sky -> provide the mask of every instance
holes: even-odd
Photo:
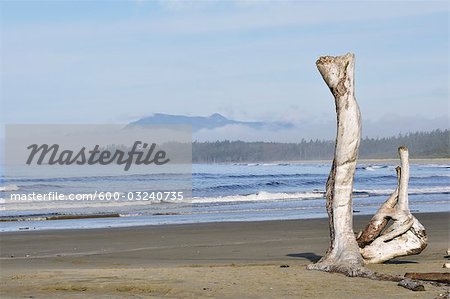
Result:
[[[335,110],[332,96],[316,69],[315,62],[320,55],[340,55],[352,51],[356,56],[356,96],[360,106],[363,120],[363,136],[388,136],[403,132],[449,127],[449,2],[417,1],[313,1],[207,1],[4,1],[0,2],[0,71],[1,123],[74,123],[126,123],[154,113],[161,113],[205,116],[218,113],[233,119],[245,121],[283,121],[295,123],[298,129],[284,132],[255,132],[232,128],[215,132],[201,132],[197,138],[206,140],[233,135],[235,139],[269,139],[273,141],[290,141],[302,138],[330,138],[335,132]]]

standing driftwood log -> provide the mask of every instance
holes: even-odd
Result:
[[[418,254],[426,247],[427,241],[424,227],[420,223],[409,211],[408,202],[408,190],[409,172],[408,151],[406,147],[399,147],[401,166],[397,168],[398,184],[397,188],[381,207],[364,230],[356,238],[353,231],[352,199],[353,183],[359,148],[361,133],[361,122],[360,111],[354,95],[354,55],[349,53],[342,56],[333,57],[329,56],[320,57],[316,63],[319,71],[334,96],[337,116],[337,132],[334,158],[329,176],[326,185],[326,206],[329,218],[330,236],[330,244],[326,253],[317,263],[308,265],[308,269],[312,269],[343,273],[349,276],[359,276],[377,279],[398,281],[403,280],[401,276],[384,275],[372,272],[364,267],[364,263],[380,263],[399,256]],[[392,219],[392,224],[386,228]]]
[[[352,205],[352,199],[353,181],[356,165],[361,134],[361,128],[360,111],[354,95],[354,55],[349,53],[343,56],[333,57],[329,56],[321,57],[317,60],[316,64],[324,80],[334,96],[337,116],[337,130],[335,152],[334,158],[326,186],[326,205],[329,218],[330,236],[330,246],[324,257],[317,263],[309,266],[309,269],[318,269],[328,271],[342,272],[353,277],[363,264],[363,260],[353,232]]]

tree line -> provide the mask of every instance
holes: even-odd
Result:
[[[308,140],[302,139],[299,143],[258,142],[228,141],[230,140],[211,142],[194,142],[192,149],[192,157],[194,163],[224,163],[229,162],[236,163],[286,161],[311,160],[331,160],[333,157],[335,142],[328,140]],[[450,130],[440,130],[438,129],[430,132],[419,132],[411,133],[385,138],[373,138],[365,137],[361,142],[359,158],[397,158],[397,148],[403,145],[408,146],[411,158],[450,158]]]

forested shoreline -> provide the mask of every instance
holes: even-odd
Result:
[[[255,142],[233,141],[199,142],[194,142],[192,149],[193,163],[229,163],[287,161],[312,160],[328,160],[332,159],[334,150],[334,141],[328,140],[308,140],[303,139],[296,143]],[[376,158],[397,158],[397,148],[402,145],[407,146],[410,150],[410,158],[450,158],[450,130],[440,130],[438,129],[430,132],[418,132],[384,138],[370,138],[366,137],[361,140],[359,158],[365,159]]]

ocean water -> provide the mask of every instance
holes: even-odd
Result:
[[[91,176],[55,177],[43,175],[39,178],[23,176],[0,178],[0,231],[9,231],[51,229],[90,228],[208,222],[320,218],[326,216],[324,193],[325,185],[330,168],[330,163],[267,163],[263,164],[197,164],[192,166],[192,193],[181,201],[159,200],[138,200],[129,200],[126,195],[130,192],[153,192],[158,185],[170,186],[181,180],[191,179],[181,174],[147,174],[116,176],[99,175]],[[425,212],[450,211],[450,164],[412,164],[410,170],[409,199],[411,212]],[[394,164],[359,164],[356,170],[353,199],[354,215],[373,214],[394,190],[397,183]],[[10,197],[12,193],[28,194],[32,192],[40,193],[57,192],[63,194],[92,194],[96,191],[109,191],[118,192],[126,197],[118,200],[99,200],[79,201],[75,200],[53,201],[11,201]],[[119,214],[121,217],[56,220],[41,220],[46,217],[58,215],[96,215],[98,214]]]

